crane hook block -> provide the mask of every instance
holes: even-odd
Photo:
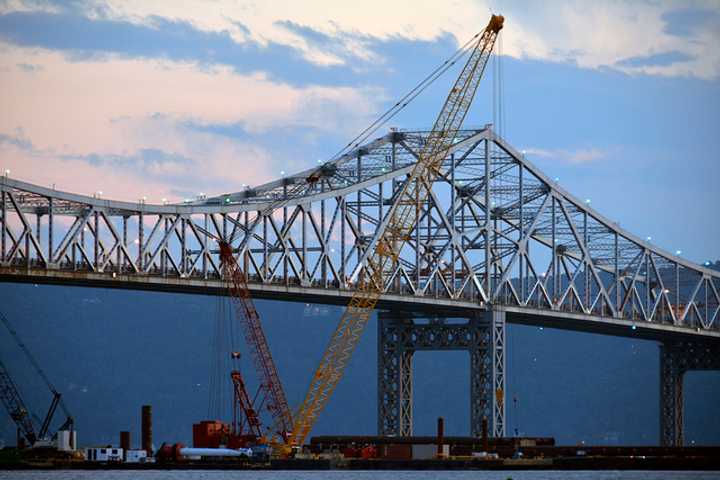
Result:
[[[504,17],[500,15],[492,15],[490,20],[486,29],[495,33],[498,33],[503,27],[504,21]]]

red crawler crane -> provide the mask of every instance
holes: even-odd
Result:
[[[241,270],[233,254],[232,248],[228,242],[219,241],[220,255],[224,279],[227,284],[235,306],[236,315],[241,324],[245,340],[250,349],[251,355],[260,380],[259,393],[263,392],[266,398],[263,405],[271,415],[278,434],[285,438],[286,434],[292,430],[293,421],[291,412],[262,328],[259,315],[252,300],[245,275]],[[251,411],[252,407],[239,372],[233,371],[232,378],[236,395],[240,395]],[[259,420],[254,409],[252,413],[257,424],[257,430],[259,434]]]

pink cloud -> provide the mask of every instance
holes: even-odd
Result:
[[[350,131],[372,112],[379,96],[375,90],[344,87],[296,87],[269,79],[262,73],[242,75],[222,66],[201,68],[191,63],[112,58],[106,61],[70,62],[58,53],[4,46],[0,51],[0,88],[3,107],[0,117],[0,135],[7,139],[0,145],[0,167],[11,169],[13,177],[32,182],[87,194],[102,190],[107,198],[132,199],[147,196],[158,203],[162,197],[174,202],[199,192],[214,193],[240,190],[242,184],[258,184],[272,179],[281,169],[274,162],[272,153],[261,145],[188,127],[188,123],[204,125],[241,125],[250,135],[273,128],[311,128],[319,134],[345,128]],[[29,63],[40,66],[31,73],[16,65]],[[156,151],[160,157],[144,162],[143,154]]]

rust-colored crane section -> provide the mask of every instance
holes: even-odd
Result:
[[[260,389],[265,392],[267,399],[264,405],[273,418],[274,426],[279,434],[284,437],[292,428],[292,417],[284,391],[281,383],[261,324],[259,315],[252,300],[245,275],[241,270],[233,254],[233,250],[229,243],[219,240],[220,255],[223,271],[224,280],[228,286],[230,294],[234,301],[236,315],[240,322],[245,340],[250,349],[251,355],[257,372],[261,382]]]
[[[493,15],[486,28],[476,35],[477,39],[469,58],[449,94],[421,151],[416,164],[398,193],[397,199],[388,214],[389,219],[385,228],[357,281],[357,288],[327,346],[320,363],[312,378],[310,387],[296,415],[285,453],[292,445],[301,446],[340,380],[364,329],[384,289],[384,278],[396,268],[402,249],[415,227],[421,208],[449,150],[452,145],[470,107],[498,34],[503,27],[504,17]]]
[[[257,412],[248,394],[244,381],[240,372],[236,370],[231,372],[231,378],[233,385],[234,394],[233,409],[233,429],[232,434],[238,436],[254,436],[256,440],[262,437],[261,422]]]

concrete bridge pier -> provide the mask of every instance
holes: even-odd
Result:
[[[720,370],[720,345],[700,342],[682,341],[668,341],[660,344],[660,440],[662,446],[683,446],[684,442],[683,419],[684,412],[683,403],[683,382],[685,373],[691,370]]]
[[[505,436],[505,312],[499,309],[481,313],[464,321],[459,322],[455,319],[418,317],[408,313],[381,311],[378,316],[378,435],[409,436],[413,434],[413,379],[412,364],[415,351],[452,350],[468,350],[470,362],[470,435],[481,436],[483,418],[487,417],[490,434],[494,436]]]

